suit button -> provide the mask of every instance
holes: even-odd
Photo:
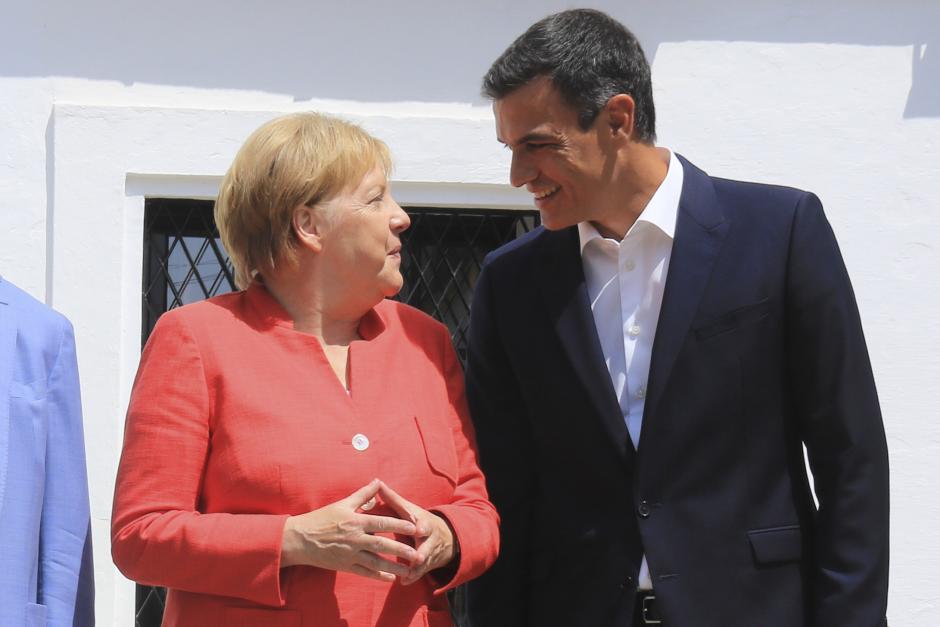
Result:
[[[651,512],[651,509],[647,501],[643,500],[638,506],[637,511],[640,517],[645,519],[649,517]]]

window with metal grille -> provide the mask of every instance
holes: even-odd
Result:
[[[461,361],[466,359],[467,332],[472,291],[486,253],[534,228],[539,222],[537,211],[418,208],[405,207],[413,223],[403,234],[402,272],[406,283],[397,298],[426,312],[447,325]],[[181,199],[147,199],[145,207],[142,346],[160,315],[169,309],[234,290],[233,270],[214,223],[212,201]],[[164,589],[137,585],[135,624],[139,627],[157,627],[161,623],[166,594]],[[459,594],[451,600],[458,625],[462,616],[462,598]]]

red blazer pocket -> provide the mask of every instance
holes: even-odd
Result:
[[[435,473],[444,477],[456,485],[457,481],[457,462],[453,439],[450,431],[450,427],[446,422],[414,416],[415,420],[429,466]]]

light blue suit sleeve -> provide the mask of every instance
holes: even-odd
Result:
[[[39,603],[47,606],[47,624],[51,626],[85,626],[94,624],[94,595],[89,506],[79,381],[73,332],[70,322],[61,318],[62,330],[58,353],[47,384],[48,419],[46,459],[46,475],[40,535]]]

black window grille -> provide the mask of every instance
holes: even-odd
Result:
[[[397,298],[426,312],[447,325],[459,357],[465,363],[468,339],[469,311],[473,288],[486,254],[532,229],[538,222],[538,212],[431,209],[425,208],[406,208],[412,220],[411,227],[402,234],[403,246],[402,272],[405,284]]]
[[[229,257],[223,247],[214,221],[212,201],[168,199],[147,199],[145,206],[145,227],[142,344],[146,341],[160,315],[173,308],[234,290],[234,275]]]
[[[461,361],[466,359],[467,331],[472,291],[485,254],[539,225],[538,213],[534,211],[409,208],[412,225],[403,235],[402,271],[406,284],[397,298],[427,312],[447,325]],[[212,201],[184,199],[148,199],[145,204],[142,346],[161,314],[170,309],[234,290],[234,272],[214,222]],[[163,588],[137,585],[135,624],[139,627],[158,627],[161,622],[167,594]],[[458,594],[452,601],[458,624],[462,622],[463,608],[462,596]]]

